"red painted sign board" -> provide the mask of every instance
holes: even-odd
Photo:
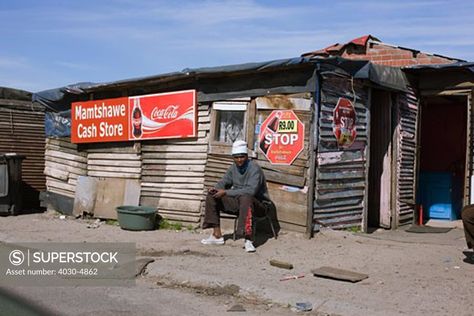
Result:
[[[357,135],[356,128],[356,114],[355,109],[351,101],[345,98],[339,98],[336,106],[333,112],[333,132],[337,141],[338,147],[343,148],[349,148],[353,144],[355,140]]]
[[[270,114],[262,124],[259,136],[259,149],[267,158],[272,164],[287,165],[291,165],[303,149],[304,147],[304,125],[292,110],[275,110]]]
[[[176,138],[196,137],[197,132],[197,122],[196,97],[195,90],[194,90],[110,99],[79,102],[72,103],[71,110],[71,142],[78,143],[108,142],[121,141]]]

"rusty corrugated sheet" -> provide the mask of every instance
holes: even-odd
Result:
[[[37,106],[34,107],[31,102],[26,101],[10,100],[0,99],[0,152],[13,152],[27,156],[22,165],[22,176],[23,182],[22,191],[24,208],[38,208],[40,205],[39,196],[39,192],[45,190],[44,161],[45,136],[44,133],[44,112]]]
[[[397,174],[396,191],[396,208],[397,220],[396,225],[412,224],[413,220],[416,200],[415,196],[416,176],[417,131],[417,126],[419,105],[419,101],[416,96],[415,92],[412,88],[410,93],[400,94],[398,100],[397,113],[399,125],[398,128],[398,154],[396,158],[396,170]]]
[[[368,90],[355,82],[353,84],[348,76],[324,75],[322,83],[321,106],[320,112],[316,178],[315,182],[314,223],[319,224],[337,229],[355,226],[361,226],[364,207],[364,200],[367,190],[366,186],[367,170],[366,158],[367,154],[368,100]],[[350,149],[339,149],[333,132],[333,112],[339,98],[343,97],[353,100],[355,91],[356,97],[355,108],[356,112],[357,136],[356,141]]]

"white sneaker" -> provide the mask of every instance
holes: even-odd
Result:
[[[201,240],[201,243],[207,245],[223,245],[225,242],[223,237],[219,238],[216,238],[212,233],[209,237]]]
[[[255,252],[256,250],[256,249],[253,244],[251,240],[245,240],[245,251],[248,252]]]

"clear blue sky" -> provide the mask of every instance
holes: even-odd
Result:
[[[339,42],[343,43],[369,33],[387,43],[458,58],[474,61],[474,0],[403,0],[389,1],[377,0],[287,1],[255,0],[209,1],[113,0],[108,1],[94,0],[0,0],[0,85],[35,92],[79,82],[105,82],[177,71],[189,67],[215,66],[292,57]]]

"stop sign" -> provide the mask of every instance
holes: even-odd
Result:
[[[349,148],[353,144],[355,140],[357,135],[356,126],[356,112],[353,105],[351,101],[345,98],[339,98],[336,106],[333,112],[333,132],[337,141],[338,147],[343,148]]]
[[[296,158],[304,148],[304,126],[303,124],[292,110],[274,110],[266,119],[262,124],[258,140],[259,149],[272,164],[291,165]]]

